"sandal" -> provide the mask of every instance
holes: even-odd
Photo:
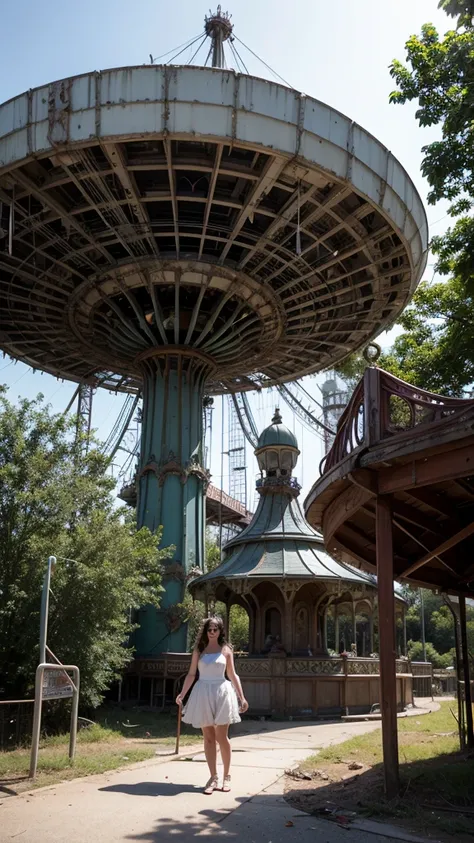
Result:
[[[218,783],[218,779],[217,774],[216,776],[212,776],[208,781],[204,789],[203,793],[210,796],[217,787]]]
[[[230,792],[231,790],[231,775],[226,775],[223,780],[223,784],[221,790],[224,792]]]

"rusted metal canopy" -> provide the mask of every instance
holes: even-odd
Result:
[[[449,593],[472,596],[474,592],[474,401],[442,397],[413,387],[379,369],[369,368],[354,392],[352,399],[340,421],[334,445],[321,466],[321,476],[314,485],[305,502],[305,511],[309,522],[323,533],[326,549],[340,559],[370,571],[376,571],[376,502],[385,498],[391,500],[393,532],[394,578]]]
[[[424,207],[409,177],[390,152],[350,119],[320,102],[280,85],[221,69],[150,66],[110,70],[66,79],[28,92],[0,106],[0,311],[0,348],[36,368],[78,381],[86,379],[115,390],[137,391],[142,377],[137,360],[149,347],[178,345],[209,356],[216,363],[205,388],[214,393],[247,389],[293,379],[326,368],[365,344],[395,319],[419,281],[426,262],[427,228]]]

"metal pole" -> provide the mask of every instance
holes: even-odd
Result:
[[[224,395],[222,395],[221,410],[221,484],[219,508],[219,547],[220,555],[222,552],[222,534],[223,530],[222,515],[223,484],[224,474],[223,476],[224,467],[223,469],[224,461],[224,410],[225,406],[224,399]]]
[[[39,664],[46,663],[46,653],[47,635],[48,623],[49,603],[50,583],[52,574],[57,558],[51,555],[48,559],[47,570],[44,578],[41,602],[40,619],[40,633],[39,656]]]
[[[44,669],[44,665],[40,664],[37,669],[35,683],[35,695],[34,712],[32,734],[32,741],[30,761],[30,766],[29,775],[33,779],[36,775],[38,756],[41,723],[42,701],[42,693]]]
[[[466,720],[467,746],[471,750],[474,746],[474,739],[473,718],[472,701],[468,644],[467,637],[466,608],[466,599],[464,595],[460,595],[459,598],[461,644],[464,680],[464,693]]]
[[[426,649],[425,628],[424,605],[423,589],[419,588],[420,596],[420,605],[421,627],[422,651],[423,661],[426,662]]]
[[[69,760],[74,760],[76,747],[78,715],[79,697],[79,690],[80,678],[79,671],[76,667],[73,671],[75,688],[73,694],[71,711],[70,732],[69,755]]]
[[[460,645],[459,619],[458,614],[454,606],[449,597],[445,595],[444,599],[452,615],[454,626],[455,647],[456,655],[456,684],[458,711],[458,728],[461,752],[465,750],[466,743],[466,739],[464,721],[464,712],[462,694],[462,689],[460,677],[462,661]]]

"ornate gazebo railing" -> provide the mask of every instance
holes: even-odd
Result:
[[[320,473],[325,474],[350,455],[355,456],[358,451],[364,450],[390,437],[410,435],[413,429],[426,425],[449,423],[450,417],[463,411],[474,410],[474,400],[469,400],[440,396],[410,385],[381,369],[369,367],[355,389],[352,397],[340,419],[333,446],[321,462]]]

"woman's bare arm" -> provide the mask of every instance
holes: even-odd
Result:
[[[184,698],[192,685],[194,681],[196,676],[199,658],[200,655],[198,650],[194,650],[193,653],[189,670],[185,679],[182,690],[176,699],[176,704],[181,705]]]
[[[234,663],[233,653],[230,647],[226,646],[223,651],[226,658],[226,667],[229,678],[236,690],[239,699],[241,712],[245,712],[249,707],[244,695],[240,679],[236,673]]]

